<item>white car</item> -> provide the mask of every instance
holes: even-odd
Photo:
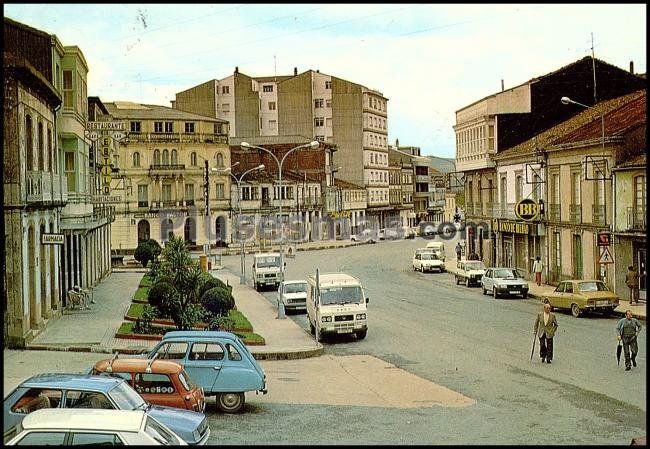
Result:
[[[482,261],[470,260],[463,260],[458,263],[458,270],[455,275],[456,284],[464,283],[468,287],[475,285],[481,285],[481,279],[485,273],[486,267]]]
[[[495,299],[502,295],[510,294],[511,295],[522,295],[523,298],[527,298],[529,289],[528,284],[520,271],[514,268],[505,268],[487,268],[484,275],[481,279],[482,291],[485,296],[490,291]]]
[[[362,232],[354,234],[350,236],[351,241],[355,241],[372,243],[376,243],[379,239],[378,235],[378,231],[374,229],[366,228]]]
[[[415,271],[419,271],[423,272],[428,271],[432,271],[436,270],[440,272],[444,272],[445,268],[444,261],[438,257],[438,255],[434,252],[418,252],[417,250],[413,257],[413,268]]]
[[[168,428],[142,410],[126,410],[58,408],[44,408],[27,414],[18,427],[18,434],[5,444],[10,445],[34,446],[50,445],[188,445],[185,441]]]
[[[308,288],[307,282],[302,280],[288,280],[281,283],[278,289],[278,301],[284,305],[285,310],[306,310],[306,304]]]

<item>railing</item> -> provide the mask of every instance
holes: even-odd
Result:
[[[646,210],[634,207],[627,207],[627,218],[628,224],[627,229],[632,230],[641,230],[645,231],[646,227]]]
[[[549,221],[558,222],[561,220],[561,205],[559,204],[549,204],[548,207],[548,219]]]
[[[581,205],[577,204],[571,204],[569,207],[569,219],[571,223],[573,223],[578,224],[582,222],[582,212]]]
[[[180,171],[185,171],[185,164],[154,164],[150,166],[149,175],[174,174]]]
[[[176,205],[176,201],[174,200],[163,200],[162,202],[162,206],[165,207],[175,207]]]
[[[593,224],[604,225],[606,224],[606,206],[602,205],[593,205],[593,209],[592,222]]]
[[[179,143],[221,143],[228,144],[228,136],[220,134],[209,134],[187,133],[141,133],[127,132],[127,138],[129,142],[156,142]]]
[[[147,201],[138,201],[138,207],[141,208],[145,208],[149,207],[149,202]]]
[[[28,171],[26,174],[26,201],[29,203],[65,203],[68,199],[67,188],[61,183],[65,180],[61,175],[38,171]]]

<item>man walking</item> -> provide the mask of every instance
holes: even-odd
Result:
[[[637,319],[632,317],[632,312],[628,309],[625,313],[626,316],[619,321],[616,326],[616,330],[618,335],[618,340],[622,341],[625,360],[626,371],[631,370],[630,361],[635,368],[636,366],[636,356],[638,352],[637,337],[641,329],[641,325]]]
[[[626,284],[630,291],[630,300],[629,304],[631,305],[633,302],[638,305],[639,299],[639,289],[638,291],[639,283],[639,274],[635,271],[633,266],[629,266],[626,275]]]
[[[461,259],[462,252],[462,248],[460,244],[460,242],[458,242],[455,248],[455,250],[457,257],[457,266],[459,266],[459,263]]]
[[[549,364],[551,363],[553,356],[553,338],[558,326],[555,314],[551,313],[551,305],[547,303],[544,305],[543,312],[538,313],[534,328],[535,335],[539,337],[540,345],[540,356],[543,364],[545,360]]]
[[[540,286],[541,284],[541,279],[543,266],[539,256],[537,256],[534,262],[533,267],[533,271],[535,274],[535,280],[537,285]]]

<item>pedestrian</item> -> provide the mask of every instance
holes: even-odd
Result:
[[[539,256],[537,256],[534,263],[533,264],[533,271],[535,274],[535,280],[537,285],[540,286],[541,284],[541,280],[543,265],[541,261]]]
[[[633,266],[629,266],[628,271],[626,275],[626,284],[630,291],[630,300],[629,304],[631,305],[633,302],[638,305],[639,299],[639,274],[635,271]]]
[[[471,252],[467,258],[467,260],[474,260],[472,261],[480,260],[479,256],[475,252]]]
[[[457,257],[457,266],[459,266],[459,263],[461,259],[462,252],[462,248],[460,244],[460,242],[458,242],[455,248],[455,250]]]
[[[636,366],[636,356],[638,352],[637,337],[640,332],[642,326],[638,320],[632,316],[632,312],[628,309],[625,313],[625,318],[623,318],[617,323],[616,328],[618,336],[618,340],[622,341],[625,360],[626,371],[631,370],[630,361],[635,368]]]
[[[543,308],[543,312],[538,313],[535,323],[534,328],[535,335],[539,338],[540,344],[540,356],[543,364],[545,360],[549,364],[551,363],[553,356],[553,338],[558,326],[557,320],[555,314],[551,312],[551,304],[546,303]]]

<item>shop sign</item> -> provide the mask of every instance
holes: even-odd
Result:
[[[333,219],[342,218],[349,218],[351,215],[351,211],[347,210],[343,211],[335,212],[330,212],[329,215],[329,217]]]
[[[64,234],[45,233],[41,235],[41,242],[42,244],[51,245],[63,245],[64,243]]]
[[[538,203],[531,199],[527,198],[520,201],[515,205],[515,215],[519,218],[526,221],[530,221],[539,215],[540,208]]]
[[[610,246],[611,238],[611,234],[609,233],[598,233],[597,236],[597,245],[600,246]]]
[[[504,232],[518,234],[530,234],[530,229],[531,225],[527,223],[522,223],[518,222],[501,220],[497,219],[492,219],[492,232]]]

